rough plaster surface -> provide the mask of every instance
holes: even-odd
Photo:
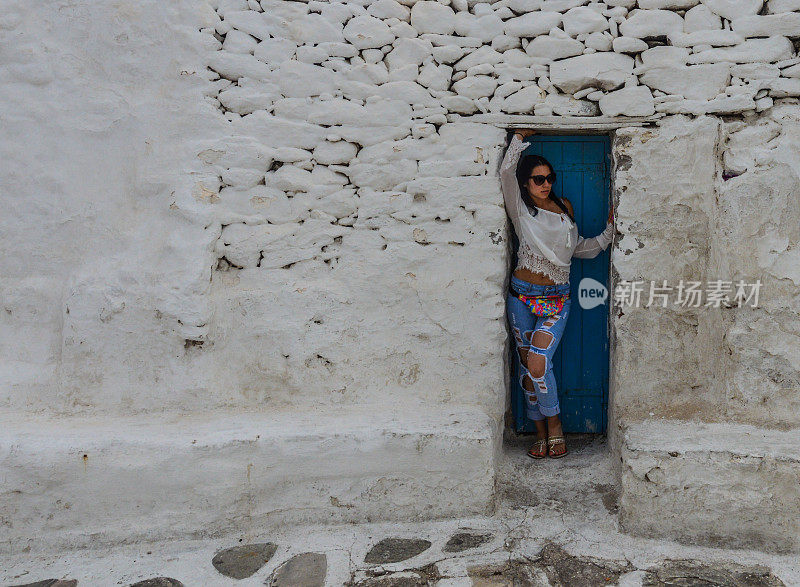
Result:
[[[0,462],[4,486],[13,489],[0,494],[4,543],[9,551],[82,548],[119,543],[196,536],[215,536],[293,524],[429,519],[493,513],[498,429],[487,415],[474,407],[427,414],[422,408],[375,414],[374,409],[351,409],[345,413],[322,416],[296,413],[157,416],[147,418],[79,417],[30,420],[8,415],[0,421]]]
[[[798,135],[800,83],[796,49],[799,5],[775,0],[682,2],[582,2],[360,0],[349,2],[235,0],[117,3],[82,1],[49,3],[7,2],[0,23],[4,52],[0,89],[4,116],[1,217],[0,405],[29,429],[42,417],[71,416],[70,422],[165,413],[209,416],[228,410],[337,416],[345,429],[352,410],[390,411],[413,405],[435,417],[455,409],[483,411],[498,429],[507,403],[504,370],[505,323],[503,286],[508,271],[507,228],[496,171],[505,143],[504,127],[467,118],[474,114],[558,117],[616,118],[614,193],[620,237],[612,254],[614,279],[762,279],[761,309],[633,309],[612,318],[611,449],[621,451],[616,433],[650,416],[798,429],[798,335]],[[15,509],[2,511],[4,524],[33,505],[32,494],[23,492]],[[626,116],[663,116],[649,128],[627,126]],[[36,452],[8,434],[4,450]]]
[[[712,423],[697,424],[653,419],[630,427],[626,431],[622,449],[624,464],[620,494],[620,526],[625,531],[652,537],[668,536],[682,541],[737,548],[753,548],[782,553],[799,552],[800,520],[800,449],[795,431],[769,431],[749,425]]]
[[[617,222],[622,234],[612,262],[618,279],[654,281],[676,287],[680,279],[707,282],[718,279],[762,283],[757,307],[625,307],[612,320],[615,333],[614,408],[619,419],[632,421],[645,418],[651,413],[659,417],[739,422],[783,429],[800,425],[798,383],[800,365],[797,244],[800,233],[800,167],[795,148],[800,108],[786,105],[737,121],[723,122],[707,115],[693,120],[678,116],[662,122],[657,129],[621,129],[615,139]],[[722,173],[741,174],[725,180]]]
[[[759,552],[754,549],[730,549],[682,544],[661,537],[645,538],[620,532],[615,512],[618,500],[605,439],[596,437],[586,442],[572,441],[572,449],[580,458],[538,462],[533,466],[524,453],[528,442],[511,439],[498,465],[499,507],[494,516],[461,516],[454,519],[417,522],[392,521],[363,524],[302,525],[284,524],[276,528],[261,527],[198,540],[145,541],[108,548],[75,550],[70,552],[32,552],[4,551],[0,579],[3,585],[17,585],[53,577],[78,580],[78,586],[116,584],[127,585],[155,577],[171,577],[187,585],[265,585],[283,564],[305,553],[319,553],[327,558],[325,585],[425,584],[447,587],[521,584],[559,587],[579,585],[616,584],[614,569],[624,569],[617,584],[627,587],[656,584],[651,572],[667,584],[693,583],[698,584],[779,586],[800,584],[800,563],[796,555]],[[278,546],[273,556],[250,577],[238,580],[222,576],[212,564],[216,554],[225,549],[253,543],[270,543]],[[369,564],[365,560],[375,547],[386,539],[427,540],[431,545],[418,555],[395,563]],[[454,535],[486,535],[489,539],[455,553],[447,547]],[[600,579],[589,580],[573,573],[604,571]],[[561,552],[560,560],[539,560],[553,548]],[[558,483],[546,478],[555,474]],[[419,575],[432,578],[427,584]]]

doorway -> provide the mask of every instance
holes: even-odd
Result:
[[[607,426],[609,375],[609,331],[608,327],[610,300],[609,277],[610,247],[592,259],[572,258],[570,272],[570,291],[573,302],[565,331],[552,361],[557,384],[563,430],[567,433],[605,433]],[[522,155],[537,154],[544,156],[553,166],[558,178],[554,187],[556,196],[569,198],[573,205],[580,236],[593,237],[605,228],[609,210],[611,163],[610,137],[606,135],[535,135],[526,139],[530,145]],[[519,358],[517,353],[509,352],[512,413],[516,432],[534,432],[536,426],[525,414],[525,399],[519,381]],[[604,303],[585,309],[581,305],[579,296],[581,281],[591,279],[602,285],[609,294]],[[519,241],[512,227],[512,268],[516,266]],[[583,286],[592,284],[584,281]]]

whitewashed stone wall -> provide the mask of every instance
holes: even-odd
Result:
[[[506,138],[502,126],[485,115],[584,116],[586,120],[679,114],[677,129],[698,114],[723,115],[718,140],[683,131],[700,158],[681,181],[693,182],[703,200],[757,176],[756,172],[725,183],[710,176],[762,167],[775,176],[759,145],[778,136],[796,109],[800,69],[794,43],[800,32],[800,8],[784,1],[660,1],[502,0],[497,2],[216,0],[204,4],[142,5],[136,10],[79,3],[53,15],[22,3],[11,7],[2,32],[18,42],[4,71],[9,110],[27,114],[13,120],[4,145],[6,160],[35,173],[7,175],[12,214],[5,214],[4,349],[8,358],[1,398],[8,408],[64,413],[98,411],[127,414],[154,410],[382,403],[404,398],[453,404],[475,403],[496,416],[503,411],[504,280],[508,274],[506,224],[496,173]],[[709,208],[694,229],[698,243],[687,263],[708,263],[709,242],[730,238],[709,230],[721,211]],[[38,21],[57,31],[47,43],[37,37]],[[71,49],[84,35],[92,38],[81,56]],[[674,250],[643,248],[640,254],[674,256]],[[657,154],[634,155],[647,170]],[[781,176],[796,176],[794,161],[786,160]],[[657,157],[676,151],[667,140]],[[792,236],[775,237],[791,251]],[[741,372],[737,386],[753,378]],[[652,203],[636,202],[640,213]]]
[[[478,415],[499,423],[506,407],[504,282],[509,271],[507,225],[497,173],[508,126],[524,123],[576,128],[575,119],[614,125],[614,193],[620,237],[611,254],[615,279],[762,277],[762,308],[756,311],[635,311],[613,318],[612,435],[653,418],[702,420],[792,430],[800,424],[797,285],[800,167],[795,148],[800,130],[800,4],[793,0],[499,0],[364,0],[341,2],[254,0],[80,2],[9,2],[0,17],[0,101],[3,107],[0,320],[0,405],[19,429],[2,447],[23,488],[2,509],[38,519],[40,499],[53,513],[42,532],[76,527],[109,487],[73,485],[88,503],[65,514],[55,497],[53,470],[39,458],[57,432],[29,435],[40,426],[31,414],[107,417],[173,412],[205,416],[227,410],[347,417],[346,406],[368,406],[358,421],[363,432],[376,412],[386,419],[393,409],[435,416],[407,446],[409,456],[424,448],[432,423],[451,422],[450,411],[472,409],[451,438],[475,438],[480,460],[446,437],[430,458],[459,468],[448,451],[479,465],[463,481],[441,468],[441,478],[474,490],[474,478],[482,478],[480,512],[490,508],[493,430]],[[712,526],[734,537],[737,531],[701,516],[648,526],[660,495],[679,498],[687,478],[671,456],[628,447],[621,514],[627,529],[701,539]],[[406,478],[386,482],[385,459],[376,442],[374,479],[350,483],[336,495],[381,500],[393,490],[406,497],[412,513],[452,512],[460,500],[422,506]],[[111,423],[97,439],[86,419],[65,424],[73,434],[52,457],[63,479],[73,479],[73,454],[87,437],[124,472],[132,463],[105,448],[119,441]],[[797,518],[786,509],[787,530],[752,529],[748,545],[789,541]],[[699,487],[697,495],[716,495],[721,520],[737,499]],[[106,507],[115,516],[142,517],[137,505],[123,512],[116,501]],[[175,520],[153,514],[151,523],[167,536]],[[673,466],[675,492],[652,485],[670,474]],[[343,511],[327,494],[311,492],[331,509]],[[126,431],[131,446],[139,446],[136,428]],[[250,463],[246,450],[230,466]],[[180,518],[202,510],[189,503]],[[686,442],[682,426],[674,444]]]
[[[800,34],[800,7],[788,1],[728,0],[609,0],[601,3],[582,0],[451,0],[360,0],[344,2],[217,0],[214,33],[222,45],[209,64],[220,75],[218,103],[229,120],[264,110],[280,118],[304,118],[298,100],[312,98],[316,116],[306,121],[317,124],[340,124],[368,99],[398,99],[413,111],[414,135],[429,135],[450,114],[492,113],[594,116],[647,116],[655,113],[728,114],[769,108],[776,98],[800,95],[800,67],[793,42]],[[387,106],[400,120],[407,121],[405,109]],[[373,103],[372,118],[383,118],[380,108]]]

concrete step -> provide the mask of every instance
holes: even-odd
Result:
[[[800,431],[767,430],[748,425],[738,424],[653,420],[630,426],[624,431],[621,449],[620,525],[624,531],[641,536],[671,538],[686,543],[735,548],[748,548],[777,553],[800,552]]]
[[[0,514],[5,542],[14,549],[60,549],[161,539],[214,537],[291,524],[363,522],[390,520],[418,521],[468,515],[491,515],[494,507],[495,461],[499,457],[500,424],[475,407],[411,406],[391,411],[384,406],[339,406],[322,414],[215,413],[204,416],[149,415],[126,418],[49,418],[7,414],[0,416]]]

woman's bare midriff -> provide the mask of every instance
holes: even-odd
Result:
[[[513,275],[519,279],[538,285],[554,285],[555,283],[549,276],[523,268],[520,268],[514,271]]]

